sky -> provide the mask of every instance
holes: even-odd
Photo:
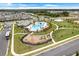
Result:
[[[49,9],[53,8],[53,9],[55,8],[58,9],[56,8],[61,9],[65,9],[63,8],[68,9],[66,8],[70,9],[69,8],[73,9],[71,8],[75,9],[75,8],[79,9],[79,3],[0,3],[0,9],[32,9],[37,8],[35,9],[39,8],[41,8],[39,9],[44,8],[48,9],[47,8]]]

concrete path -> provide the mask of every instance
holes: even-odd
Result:
[[[56,43],[52,36],[53,32],[54,31],[50,32],[50,36],[52,40],[53,43]]]
[[[26,33],[16,33],[13,35],[22,34],[28,34]]]

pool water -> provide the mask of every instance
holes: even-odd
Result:
[[[27,29],[28,27],[30,31],[38,31],[43,30],[46,26],[47,28],[47,23],[45,22],[35,22],[35,24],[32,24],[27,27]]]

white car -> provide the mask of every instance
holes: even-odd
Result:
[[[7,41],[9,39],[10,31],[7,31],[5,35]]]

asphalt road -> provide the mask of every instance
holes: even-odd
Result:
[[[79,39],[77,39],[75,40],[70,42],[56,48],[53,48],[50,50],[40,54],[37,56],[65,56],[63,55],[68,56],[74,55],[73,54],[77,51],[79,51]]]
[[[0,32],[0,56],[4,56],[6,53],[8,45],[8,40],[6,40],[5,35],[6,31],[9,30],[10,27],[6,26],[8,27],[4,28],[4,30]],[[10,24],[9,26],[11,26]]]

